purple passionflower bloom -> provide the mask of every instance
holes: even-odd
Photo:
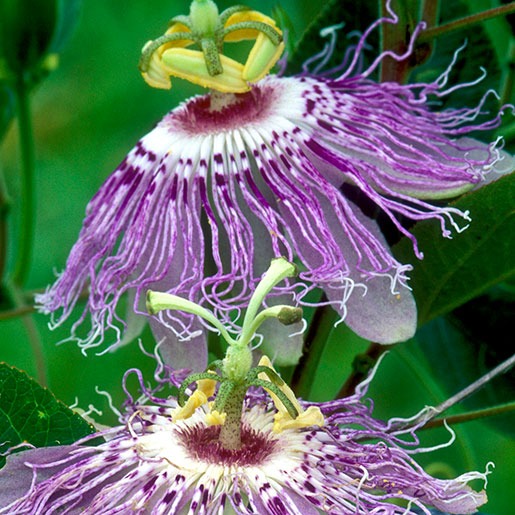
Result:
[[[300,278],[307,286],[299,290],[293,282],[278,293],[294,293],[298,302],[306,302],[305,293],[314,286],[322,289],[348,326],[365,339],[386,344],[410,339],[416,328],[416,306],[407,284],[407,273],[412,267],[395,259],[377,223],[343,192],[347,187],[360,192],[393,223],[400,233],[412,240],[416,256],[423,258],[414,236],[398,221],[403,217],[414,221],[432,219],[441,225],[444,238],[464,228],[470,219],[468,212],[432,204],[431,200],[454,197],[482,183],[486,176],[513,169],[511,158],[501,150],[499,141],[487,145],[469,137],[470,132],[491,129],[500,123],[500,114],[485,120],[481,107],[435,110],[432,102],[463,86],[447,86],[450,67],[434,82],[410,84],[378,83],[370,78],[385,55],[404,60],[412,51],[416,30],[406,55],[380,54],[367,69],[360,68],[367,36],[382,23],[398,21],[392,12],[390,18],[380,18],[363,34],[334,79],[330,74],[289,77],[268,76],[256,83],[248,93],[196,96],[169,112],[150,133],[143,137],[108,179],[88,205],[83,227],[57,282],[36,299],[42,311],[51,314],[54,327],[69,317],[82,291],[89,287],[87,306],[72,328],[72,335],[84,349],[102,344],[107,328],[115,331],[109,338],[119,343],[123,333],[134,334],[115,310],[122,295],[128,292],[132,309],[143,314],[143,300],[146,289],[170,292],[210,306],[219,317],[229,321],[230,313],[245,306],[255,286],[273,257],[282,256],[300,262]],[[161,314],[160,323],[150,322],[157,340],[167,337],[167,358],[173,366],[202,370],[208,362],[203,326],[186,315]],[[299,357],[299,337],[280,348]],[[264,352],[277,348],[268,332]],[[322,52],[313,65],[317,71],[328,56]]]
[[[274,404],[263,393],[247,393],[242,420],[242,448],[237,450],[224,449],[216,439],[221,427],[209,423],[209,404],[204,403],[186,418],[176,420],[178,407],[175,398],[161,399],[152,394],[150,403],[137,404],[129,402],[127,411],[121,418],[123,425],[89,436],[72,445],[28,450],[9,456],[5,468],[0,471],[0,513],[37,515],[59,513],[110,515],[115,513],[208,515],[229,513],[270,515],[365,514],[406,515],[419,513],[432,514],[428,506],[453,514],[473,514],[487,499],[484,491],[474,491],[467,484],[474,479],[486,479],[486,473],[470,472],[451,480],[436,479],[427,474],[412,458],[420,451],[415,427],[396,430],[400,419],[386,423],[372,417],[372,403],[363,401],[374,372],[349,397],[326,403],[300,403],[299,409],[320,411],[325,419],[321,426],[276,428],[277,414]],[[103,436],[105,442],[93,447],[90,442]]]

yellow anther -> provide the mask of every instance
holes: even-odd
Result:
[[[165,35],[179,33],[187,33],[191,30],[185,25],[181,23],[175,23],[171,25],[165,33]],[[164,49],[175,47],[185,47],[191,44],[193,44],[193,40],[178,40],[167,43],[163,45]]]
[[[179,407],[174,410],[172,416],[173,422],[191,417],[197,408],[207,403],[209,397],[213,396],[216,388],[216,380],[205,379],[197,381],[197,388],[193,394],[189,398],[183,407]]]
[[[223,425],[225,422],[226,417],[226,413],[221,413],[216,410],[215,410],[208,413],[206,415],[206,422],[208,426],[219,425]]]
[[[192,416],[196,409],[207,402],[207,396],[203,392],[196,390],[189,398],[183,407],[179,407],[174,410],[172,417],[173,422],[180,420],[186,419]]]
[[[213,396],[215,392],[217,382],[215,380],[209,379],[204,379],[197,381],[197,390],[199,390],[203,392],[206,396],[208,398]],[[214,371],[212,373],[216,375]]]
[[[154,88],[163,89],[171,89],[171,82],[169,77],[162,65],[161,60],[161,49],[157,49],[153,54],[150,59],[147,71],[142,73],[142,76],[147,83]],[[149,45],[152,44],[152,41],[148,41],[141,51],[144,52]]]
[[[315,425],[319,426],[323,426],[324,422],[324,418],[319,408],[311,405],[307,410],[303,409],[295,396],[294,392],[289,387],[285,382],[280,389],[286,396],[298,411],[298,415],[294,420],[290,415],[287,410],[277,396],[271,391],[265,388],[271,397],[278,412],[274,416],[274,421],[273,432],[279,433],[286,429],[296,429]],[[265,366],[275,371],[274,367],[267,356],[263,356],[259,362],[259,366]],[[263,372],[258,375],[259,379],[269,381],[268,376]]]
[[[267,75],[270,70],[279,58],[284,49],[284,43],[282,42],[278,45],[274,45],[270,39],[263,33],[255,29],[241,29],[230,33],[225,37],[225,41],[238,41],[250,39],[255,39],[256,41],[246,61],[242,76],[245,81],[255,82]],[[233,14],[228,20],[225,27],[229,27],[237,23],[246,22],[250,21],[263,23],[273,28],[278,34],[282,35],[282,33],[277,27],[274,20],[256,11],[244,11]]]
[[[162,45],[153,53],[149,63],[148,70],[142,74],[143,78],[150,86],[161,89],[171,89],[171,84],[169,74],[163,65],[162,60],[162,56],[163,52],[172,48],[183,48],[194,43],[192,40],[182,40],[171,41]],[[166,31],[165,35],[181,32],[189,32],[189,30],[184,24],[176,23]],[[148,41],[144,46],[142,50],[143,53],[152,43],[152,41]]]
[[[279,413],[275,414],[273,432],[278,433],[286,429],[297,429],[312,426],[323,426],[324,422],[324,418],[319,408],[311,405],[307,410],[300,412],[296,419],[291,419],[288,413]]]
[[[245,65],[242,76],[244,80],[251,82],[255,82],[266,76],[282,54],[284,49],[284,43],[282,42],[277,46],[274,45],[267,36],[260,33],[250,53]]]
[[[251,21],[264,23],[274,28],[278,33],[282,35],[282,33],[276,26],[275,21],[271,18],[257,11],[242,11],[236,13],[229,17],[224,27],[228,28],[236,23],[247,22]],[[229,42],[236,42],[244,40],[249,40],[256,39],[260,32],[255,29],[247,29],[234,30],[225,36],[224,41]]]
[[[171,89],[170,75],[182,78],[205,87],[210,88],[226,93],[243,93],[250,90],[249,82],[256,82],[265,76],[278,60],[284,49],[281,32],[277,27],[274,20],[256,11],[243,10],[230,16],[223,27],[216,21],[218,14],[216,8],[205,21],[205,10],[212,2],[198,4],[194,2],[190,16],[192,29],[179,22],[173,24],[162,37],[144,46],[141,64],[142,76],[148,84],[156,88]],[[222,54],[224,42],[239,42],[248,39],[257,40],[243,65]],[[188,50],[184,48],[196,43],[204,51]],[[156,48],[163,39],[167,41]]]
[[[161,59],[162,66],[168,75],[176,76],[190,81],[201,86],[215,89],[222,92],[242,93],[250,90],[250,88],[242,78],[243,70],[243,66],[239,63],[221,54],[220,58],[223,69],[223,73],[213,76],[209,74],[203,53],[199,51],[179,48],[174,48],[163,52]]]

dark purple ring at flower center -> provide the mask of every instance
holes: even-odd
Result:
[[[212,100],[210,95],[196,97],[183,104],[181,109],[175,110],[167,115],[161,123],[165,125],[172,125],[174,131],[180,130],[195,136],[205,133],[214,133],[227,130],[239,129],[247,124],[266,118],[273,109],[274,104],[273,100],[277,95],[277,91],[272,87],[266,85],[254,86],[250,92],[241,94],[234,94],[232,102],[219,110],[212,110],[211,104]]]
[[[261,465],[266,461],[277,451],[278,443],[271,432],[259,432],[244,423],[241,433],[242,448],[237,450],[223,448],[218,439],[221,426],[211,426],[205,427],[199,424],[192,427],[176,429],[178,439],[192,459],[196,459],[208,463],[216,464],[222,466],[256,466]]]

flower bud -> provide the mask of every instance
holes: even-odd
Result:
[[[22,76],[36,82],[55,68],[57,62],[55,54],[68,39],[74,27],[77,18],[79,1],[73,0],[1,0],[0,5],[0,61],[3,78],[11,81],[18,77]]]
[[[283,307],[277,317],[278,321],[285,325],[291,325],[299,322],[302,320],[303,312],[301,308],[295,307]]]

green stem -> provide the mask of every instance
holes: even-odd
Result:
[[[426,30],[433,27],[437,24],[439,17],[440,0],[422,0],[422,4],[420,8],[420,18],[426,25]],[[418,38],[415,45],[414,54],[414,65],[419,66],[428,61],[432,57],[435,41],[422,41]]]
[[[446,423],[452,425],[464,422],[471,421],[492,416],[498,415],[509,412],[515,411],[515,402],[509,403],[492,407],[449,416],[432,420],[422,427],[421,429],[428,429],[442,426]]]
[[[307,332],[303,349],[303,354],[293,373],[292,379],[290,385],[297,397],[308,399],[314,380],[317,369],[329,336],[339,315],[337,313],[331,305],[320,306],[316,309]],[[324,295],[321,300],[322,303],[328,299]]]
[[[241,422],[243,403],[247,388],[245,385],[239,385],[233,389],[224,406],[224,411],[226,415],[226,419],[220,431],[219,440],[222,446],[227,449],[232,449],[236,450],[241,448]]]
[[[392,9],[397,14],[399,19],[396,24],[388,23],[381,24],[381,42],[382,52],[391,51],[398,55],[403,55],[408,49],[410,35],[413,31],[416,22],[414,18],[414,12],[417,5],[411,0],[401,2],[400,0],[392,0]],[[406,82],[409,74],[411,61],[410,57],[399,61],[387,55],[381,62],[380,77],[380,82],[395,82],[402,84]],[[387,4],[387,0],[381,0],[381,12],[382,16],[388,16]]]
[[[404,345],[397,345],[395,350],[398,358],[402,363],[399,369],[406,369],[412,376],[415,383],[419,385],[427,393],[428,402],[432,405],[436,404],[438,400],[445,396],[443,391],[427,368],[421,365],[421,356],[414,353],[415,352]],[[475,465],[475,457],[469,434],[461,428],[456,428],[457,440],[457,444],[461,449],[461,453],[467,469],[473,469]]]
[[[5,272],[7,251],[7,232],[8,234],[7,220],[10,207],[10,204],[2,171],[0,167],[0,282],[1,282]]]
[[[363,381],[367,376],[370,370],[374,365],[382,354],[387,351],[392,349],[394,345],[383,345],[372,342],[364,354],[360,354],[356,356],[353,362],[353,370],[339,391],[336,397],[337,399],[347,397],[353,394],[357,385]]]
[[[421,20],[426,23],[426,30],[436,25],[438,18],[439,9],[440,5],[440,0],[424,0],[421,9]]]
[[[404,373],[409,375],[411,382],[420,386],[426,393],[429,404],[434,405],[445,395],[430,373],[427,368],[421,365],[421,357],[409,349],[410,345],[401,344],[397,344],[389,357],[400,361],[397,365],[398,370],[404,370]],[[461,453],[466,466],[470,469],[474,468],[475,459],[468,434],[461,428],[456,428],[458,446],[461,448]],[[394,427],[403,427],[402,424],[398,424]]]
[[[39,383],[43,386],[48,386],[48,381],[43,349],[43,344],[40,337],[39,332],[33,318],[32,314],[27,314],[22,316],[22,320],[30,344],[36,367],[36,377]]]
[[[472,25],[478,23],[500,16],[506,15],[515,12],[515,2],[511,2],[510,4],[503,6],[491,9],[475,14],[463,18],[435,27],[428,28],[422,31],[418,38],[418,42],[431,40],[440,36]]]
[[[413,427],[421,423],[425,426],[432,420],[452,407],[477,391],[488,383],[495,377],[506,372],[510,368],[515,365],[515,354],[506,360],[486,374],[453,396],[431,410],[430,414],[426,412],[421,413],[418,417],[407,422],[400,422],[392,426],[390,432],[409,427]]]
[[[4,311],[0,311],[0,321],[20,317],[29,314],[33,312],[35,308],[32,306],[24,306],[22,307],[17,307],[17,308]]]
[[[21,319],[25,329],[35,363],[36,369],[36,378],[42,386],[48,386],[46,366],[44,356],[43,345],[37,328],[33,318],[32,313],[28,312],[24,314],[21,314],[23,311],[31,307],[26,305],[22,291],[18,289],[16,285],[8,284],[6,289],[11,298],[13,303],[16,307],[14,311],[19,311],[21,315]]]
[[[34,184],[35,158],[33,132],[30,106],[29,87],[24,78],[20,76],[16,84],[17,108],[20,148],[22,159],[22,180],[20,236],[13,278],[14,283],[19,286],[24,286],[29,273],[31,261],[35,222],[35,188]]]

